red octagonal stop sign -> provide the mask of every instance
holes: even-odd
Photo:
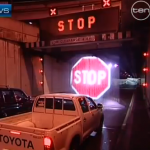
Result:
[[[96,57],[83,57],[72,67],[71,74],[71,85],[74,91],[78,94],[82,94],[87,95],[93,98],[93,99],[97,99],[101,97],[110,87],[110,69],[106,63],[100,59]]]

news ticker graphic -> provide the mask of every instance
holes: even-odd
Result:
[[[12,5],[10,4],[0,4],[0,17],[12,17]]]

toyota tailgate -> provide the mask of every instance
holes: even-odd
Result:
[[[44,137],[43,135],[39,135],[31,133],[25,132],[14,131],[9,129],[0,128],[0,150],[44,150]]]

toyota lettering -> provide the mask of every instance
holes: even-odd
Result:
[[[83,94],[88,95],[93,98],[96,99],[100,98],[110,87],[110,69],[105,62],[100,59],[96,57],[82,57],[73,67],[71,73],[71,85],[74,91],[79,94]]]
[[[10,143],[11,145],[15,145],[19,147],[24,147],[25,148],[34,150],[34,147],[32,141],[29,141],[25,139],[22,139],[9,136],[4,135],[0,135],[0,144],[2,142],[6,144]]]

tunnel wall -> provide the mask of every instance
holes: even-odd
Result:
[[[0,85],[8,85],[13,88],[20,88],[24,90],[27,94],[32,95],[37,95],[43,93],[43,87],[38,82],[43,80],[43,77],[39,72],[40,69],[43,69],[43,65],[42,64],[39,60],[40,57],[38,55],[34,55],[29,52],[24,52],[21,48],[19,44],[15,42],[11,42],[6,40],[1,40],[0,38],[0,71],[1,69],[0,78]]]
[[[17,42],[35,42],[39,41],[39,28],[36,27],[25,23],[20,21],[14,20],[10,18],[0,18],[0,38],[9,40]]]
[[[0,18],[0,71],[1,69],[0,78],[0,85],[3,86],[8,85],[13,88],[20,88],[26,92],[29,95],[35,96],[43,93],[43,86],[39,85],[39,81],[43,81],[43,75],[39,73],[39,69],[43,69],[43,65],[42,64],[39,60],[40,56],[38,54],[34,54],[29,50],[24,49],[21,46],[20,42],[34,42],[39,41],[39,29],[36,27],[8,18]]]
[[[39,61],[40,57],[39,55],[36,55],[29,52],[25,52],[23,50],[20,56],[21,56],[21,63],[20,61],[21,69],[21,84],[20,88],[24,90],[27,94],[34,96],[36,96],[40,94],[43,94],[43,85],[40,84],[40,81],[43,81],[43,74],[39,72],[42,68],[43,71],[43,65],[41,61]]]
[[[70,87],[70,81],[69,83],[70,76],[71,64],[70,64],[67,62],[60,62],[62,61],[58,62],[55,58],[53,58],[47,55],[45,55],[44,58],[44,93],[46,94],[56,92],[73,92],[71,88]]]
[[[15,87],[20,87],[20,70],[21,68],[20,63],[21,59],[20,54],[20,47],[17,43],[9,42],[4,40],[0,40],[0,71],[1,69],[0,78],[0,85],[9,85]]]
[[[146,89],[146,96],[149,104],[150,106],[150,72],[149,70],[146,74],[146,83],[148,83],[148,87]],[[146,58],[146,61],[147,59],[146,64],[147,68],[149,68],[150,70],[150,55]],[[149,38],[148,51],[146,51],[150,54],[150,39],[150,35]]]

